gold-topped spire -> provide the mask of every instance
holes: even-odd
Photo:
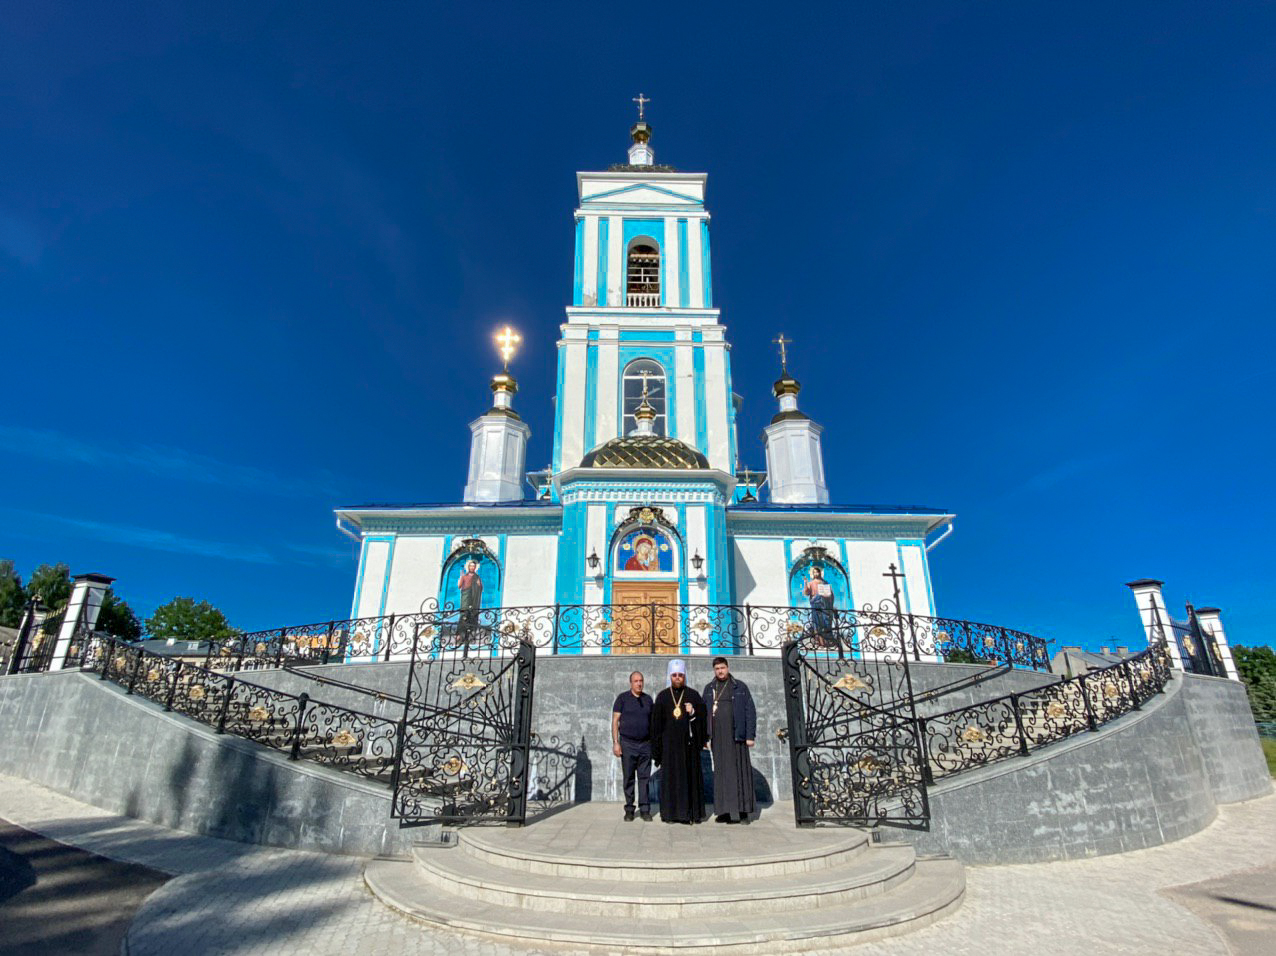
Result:
[[[509,364],[516,351],[517,346],[521,343],[521,336],[507,325],[494,338],[498,347],[498,351],[502,358],[505,372],[509,371]]]

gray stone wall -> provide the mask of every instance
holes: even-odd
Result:
[[[619,761],[611,754],[610,713],[615,696],[627,688],[631,670],[643,671],[652,697],[666,685],[667,656],[635,655],[540,655],[537,662],[533,723],[539,746],[556,752],[552,776],[560,780],[564,754],[576,762],[570,776],[577,800],[623,800]],[[756,791],[761,802],[792,798],[787,745],[776,733],[787,724],[782,691],[781,663],[778,657],[732,658],[731,672],[750,686],[758,712],[758,741],[753,753]],[[1056,680],[1053,675],[972,665],[913,664],[912,677],[920,715],[938,713],[1021,690],[1031,689]],[[249,680],[295,694],[305,692],[324,701],[364,710],[393,706],[362,694],[319,684],[293,672],[261,671],[243,675]],[[368,689],[403,696],[409,668],[404,663],[328,665],[304,669]],[[711,657],[687,656],[690,684],[699,692],[712,677]],[[926,695],[941,689],[944,697],[930,701]]]
[[[1272,792],[1272,784],[1244,686],[1236,681],[1196,675],[1184,675],[1183,680],[1187,722],[1202,758],[1215,800],[1220,803],[1239,802]]]
[[[406,853],[410,835],[389,818],[389,791],[355,777],[287,758],[261,746],[215,732],[88,675],[65,673],[0,677],[0,772],[31,780],[101,808],[176,829],[238,841],[354,855]]]
[[[222,735],[87,675],[69,673],[0,678],[0,772],[31,779],[100,807],[175,828],[240,841],[352,854],[401,854],[416,835],[389,819],[389,790]],[[1105,854],[1156,845],[1196,832],[1213,820],[1217,804],[1260,796],[1272,789],[1242,686],[1231,681],[1179,675],[1165,693],[1135,712],[1095,732],[944,781],[930,791],[932,826],[930,832],[883,830],[888,839],[910,839],[923,852],[944,852],[970,863],[1042,861]],[[534,782],[540,787],[556,785],[577,800],[620,800],[619,762],[610,753],[610,705],[634,668],[643,671],[653,692],[663,686],[667,657],[541,657],[536,668]],[[775,735],[785,723],[778,658],[734,659],[733,672],[753,689],[759,713],[754,782],[764,805],[791,795],[787,744]],[[940,702],[921,703],[923,713],[1037,687],[1053,678],[1028,672],[1000,673],[973,665],[922,665],[912,668],[917,692],[963,685]],[[245,676],[264,684],[367,710],[366,696],[274,671]],[[321,671],[359,685],[402,694],[407,666],[391,665],[330,665]],[[708,658],[689,658],[691,684],[700,689],[712,676]]]

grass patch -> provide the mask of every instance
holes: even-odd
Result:
[[[1260,740],[1269,771],[1272,776],[1276,777],[1276,739],[1261,736]]]

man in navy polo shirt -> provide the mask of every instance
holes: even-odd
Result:
[[[635,817],[635,776],[637,781],[638,793],[637,805],[643,821],[650,821],[649,782],[651,763],[650,727],[653,704],[652,698],[643,692],[644,678],[642,672],[634,671],[629,676],[629,690],[620,694],[613,705],[612,732],[614,755],[621,758],[625,798],[625,821],[633,821]]]

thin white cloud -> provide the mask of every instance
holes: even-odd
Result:
[[[278,559],[259,546],[213,541],[188,537],[161,530],[13,509],[0,509],[4,512],[24,518],[31,522],[60,525],[95,540],[158,551],[262,564],[276,564]]]
[[[309,494],[332,496],[337,493],[330,476],[318,472],[310,481],[293,477],[284,478],[259,467],[226,462],[171,446],[110,444],[88,441],[55,431],[4,425],[0,425],[0,451],[51,461],[141,471],[163,478],[227,486],[263,493],[286,495]]]

